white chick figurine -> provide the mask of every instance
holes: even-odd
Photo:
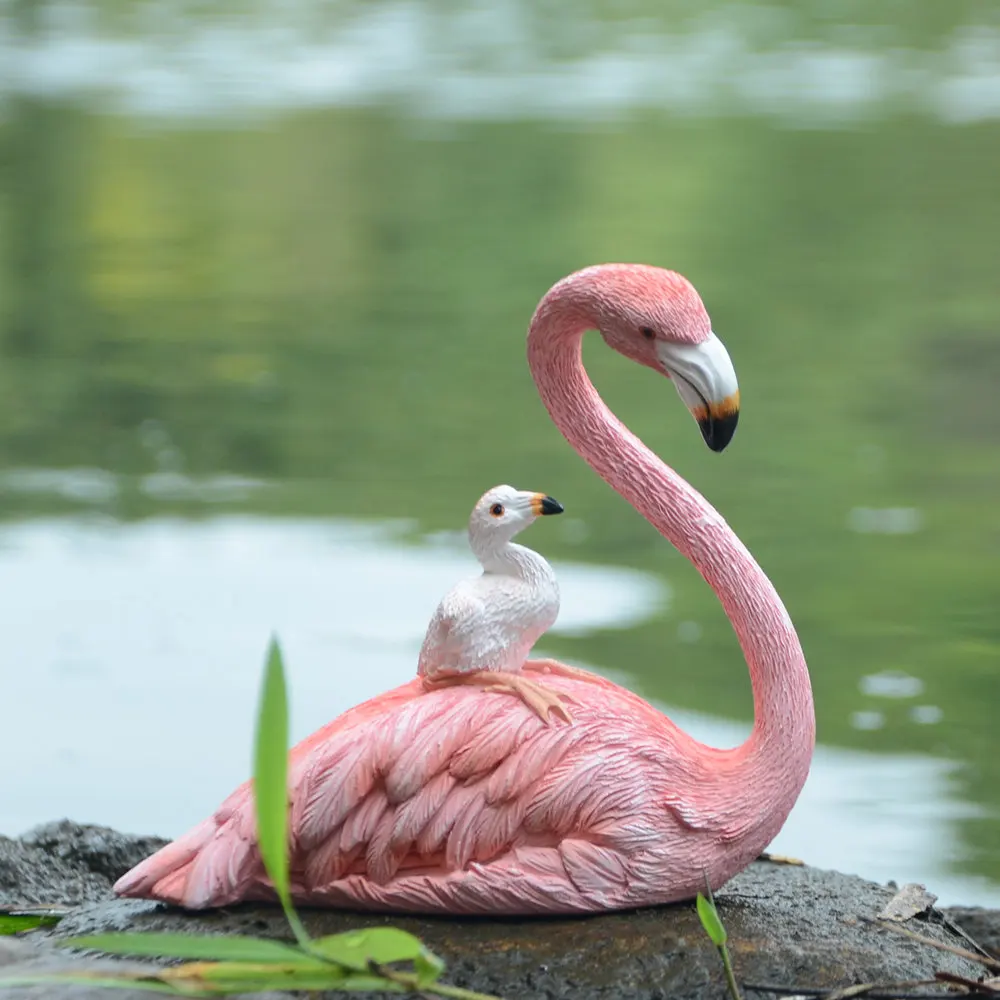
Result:
[[[550,713],[567,722],[573,721],[559,694],[519,673],[532,647],[557,618],[559,607],[559,590],[553,569],[540,554],[511,540],[539,516],[562,513],[563,505],[546,494],[520,491],[503,484],[486,492],[477,502],[470,517],[468,535],[471,549],[484,568],[481,575],[461,582],[444,597],[431,619],[419,656],[418,671],[428,689],[451,685],[470,684],[518,696],[547,723]]]

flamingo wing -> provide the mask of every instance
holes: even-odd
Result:
[[[335,735],[294,750],[290,778],[293,894],[302,901],[428,911],[475,912],[564,912],[593,908],[595,898],[613,902],[629,888],[630,872],[657,843],[657,827],[667,815],[635,752],[650,737],[640,718],[610,726],[608,713],[589,708],[569,726],[548,726],[517,700],[459,687],[388,704],[341,720]],[[245,785],[207,822],[142,864],[116,888],[129,895],[153,895],[194,909],[272,896],[257,848],[252,797]],[[569,693],[583,681],[557,677],[554,682]]]

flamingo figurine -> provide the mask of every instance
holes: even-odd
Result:
[[[477,502],[469,519],[468,534],[470,546],[484,569],[480,576],[463,581],[445,595],[432,617],[419,655],[418,672],[428,689],[459,684],[478,684],[488,691],[503,691],[518,696],[546,722],[551,714],[569,723],[573,719],[559,694],[523,676],[520,671],[533,644],[557,619],[560,593],[553,569],[541,555],[511,539],[540,516],[560,514],[564,508],[552,497],[501,485],[486,492]]]
[[[694,287],[678,273],[641,265],[610,264],[583,269],[561,280],[542,298],[529,327],[528,360],[543,402],[562,434],[591,467],[691,561],[720,599],[742,646],[752,681],[755,724],[745,743],[733,749],[713,749],[693,739],[641,698],[596,675],[551,661],[526,661],[522,673],[574,702],[571,725],[549,725],[521,699],[498,695],[466,683],[427,691],[421,677],[349,710],[292,749],[289,768],[290,856],[294,899],[319,906],[421,913],[520,915],[603,911],[691,899],[707,881],[715,889],[755,858],[780,829],[806,780],[814,745],[814,715],[808,671],[793,625],[771,583],[720,514],[611,415],[580,362],[582,334],[596,328],[613,350],[672,379],[712,451],[722,451],[735,431],[740,400],[733,366]],[[128,872],[114,887],[119,895],[153,898],[195,909],[274,898],[256,843],[252,788],[248,782],[231,794],[214,815]]]

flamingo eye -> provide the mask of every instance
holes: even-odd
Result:
[[[655,331],[650,327],[641,327],[640,332],[644,338],[651,341],[655,339]]]
[[[490,512],[492,516],[498,518],[503,516],[505,510],[503,505],[499,503],[494,503],[490,508]]]

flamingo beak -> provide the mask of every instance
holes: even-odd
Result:
[[[550,496],[536,492],[531,499],[531,508],[534,515],[537,516],[552,515],[562,513],[564,510],[563,506],[556,500]]]
[[[713,332],[705,340],[695,345],[659,341],[656,348],[657,357],[665,373],[670,376],[681,398],[696,420],[708,447],[715,452],[722,452],[734,436],[738,422],[740,397],[735,371],[729,355],[724,346]]]

